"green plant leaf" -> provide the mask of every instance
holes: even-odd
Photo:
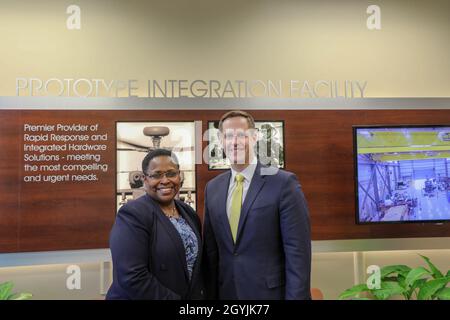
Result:
[[[450,288],[443,288],[436,292],[435,297],[442,300],[450,300]]]
[[[399,278],[400,277],[397,276],[393,277],[386,277],[382,278],[382,281],[391,282],[397,282]]]
[[[429,280],[427,279],[418,279],[420,280],[416,280],[413,284],[412,287],[416,289],[419,288],[419,289]]]
[[[10,298],[10,300],[26,300],[31,299],[32,295],[33,294],[27,293],[20,293],[18,294],[17,294]]]
[[[407,287],[406,282],[406,277],[402,276],[404,275],[399,275],[398,278],[398,282],[401,287],[405,288]]]
[[[428,279],[418,279],[420,280],[416,280],[409,289],[407,294],[408,296],[408,300],[410,300],[412,296],[413,293],[418,289],[420,290],[425,283],[426,283]],[[416,295],[417,297],[417,294]]]
[[[13,283],[11,282],[6,282],[1,284],[0,285],[0,300],[6,300],[11,293],[11,291],[13,287]]]
[[[430,276],[431,274],[428,270],[423,267],[417,267],[419,268],[411,269],[407,276],[405,281],[405,285],[409,287],[413,285],[415,281],[420,279],[426,276]]]
[[[355,297],[359,294],[363,292],[369,291],[369,290],[366,284],[359,284],[347,289],[339,295],[339,298],[340,300],[348,298]]]
[[[404,288],[404,290],[402,294],[403,295],[405,299],[409,300],[409,296],[408,295],[409,291],[408,290],[408,286],[406,284],[406,277],[405,277],[401,274],[399,274],[397,278],[398,278],[397,281],[402,288]]]
[[[381,268],[380,273],[381,279],[383,279],[387,276],[392,274],[393,273],[403,274],[406,278],[406,274],[411,270],[411,268],[405,265],[390,265]]]
[[[431,262],[429,258],[425,256],[419,254],[426,262],[430,268],[430,269],[432,272],[433,278],[437,279],[439,278],[443,278],[444,276],[436,266],[432,263]]]
[[[433,299],[433,295],[439,290],[445,287],[450,280],[450,278],[448,277],[441,277],[443,278],[435,279],[431,280],[425,283],[421,288],[418,295],[418,300],[428,300]]]
[[[406,291],[405,290],[399,283],[391,281],[383,281],[381,284],[381,288],[379,289],[375,289],[371,290],[371,292],[376,298],[381,300],[385,300],[392,296],[401,294]]]
[[[450,277],[450,270],[448,270],[446,276],[446,277]]]

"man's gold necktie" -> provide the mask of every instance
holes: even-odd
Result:
[[[231,211],[229,220],[233,239],[234,242],[236,242],[237,233],[239,222],[241,212],[243,192],[244,176],[238,173],[235,178],[235,183],[236,185],[232,194],[231,201]]]

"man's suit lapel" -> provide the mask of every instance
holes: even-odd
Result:
[[[241,213],[238,227],[237,236],[237,240],[236,242],[237,244],[240,238],[240,235],[243,229],[249,212],[252,205],[263,186],[265,182],[264,178],[261,174],[261,166],[259,162],[256,168],[248,190],[243,204],[241,209]]]
[[[221,188],[218,193],[218,200],[217,204],[219,217],[223,227],[224,235],[226,239],[226,243],[233,244],[232,234],[227,213],[227,202],[228,190],[231,177],[231,169],[228,173],[222,176],[222,180],[220,184]]]

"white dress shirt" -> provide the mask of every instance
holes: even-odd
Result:
[[[242,199],[242,204],[244,201],[247,193],[252,179],[256,169],[257,163],[256,157],[250,164],[250,165],[246,167],[243,171],[239,172],[231,168],[231,175],[230,182],[228,190],[227,199],[227,213],[228,219],[230,219],[231,211],[231,199],[233,192],[236,187],[236,183],[235,178],[238,173],[244,176],[243,194]]]

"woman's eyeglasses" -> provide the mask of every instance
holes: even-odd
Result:
[[[159,180],[163,178],[164,176],[167,178],[174,178],[178,176],[180,172],[181,171],[175,170],[168,170],[170,171],[162,172],[157,172],[150,174],[144,174],[151,179]]]

